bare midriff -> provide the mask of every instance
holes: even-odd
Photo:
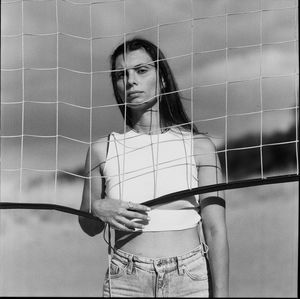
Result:
[[[177,256],[186,253],[195,248],[200,244],[199,230],[198,226],[183,230],[165,231],[145,232],[125,233],[121,231],[116,231],[115,236],[115,247],[122,250],[135,255],[152,258],[167,257]]]

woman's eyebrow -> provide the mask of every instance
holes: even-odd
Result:
[[[154,67],[155,66],[153,62],[147,62],[149,63],[145,63],[139,64],[132,68],[136,69],[134,68],[144,67],[148,67],[149,66]]]
[[[137,68],[147,66],[153,66],[155,65],[151,62],[147,62],[149,63],[141,63],[137,65],[136,65],[132,68]]]
[[[122,71],[130,69],[136,69],[142,67],[149,66],[153,66],[154,68],[154,64],[151,60],[151,62],[145,63],[140,63],[134,66],[130,67],[122,68],[124,67],[116,68],[117,71]]]

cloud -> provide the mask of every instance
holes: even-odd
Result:
[[[75,69],[76,73],[63,70],[59,70],[58,88],[56,82],[56,71],[25,71],[25,99],[53,103],[47,104],[25,104],[24,123],[22,123],[22,104],[2,106],[6,116],[2,121],[5,134],[13,132],[47,136],[56,134],[58,121],[58,134],[86,142],[90,142],[90,124],[92,123],[92,134],[93,140],[108,133],[111,128],[115,130],[122,127],[122,119],[117,107],[105,108],[94,108],[91,115],[89,108],[92,100],[93,106],[98,106],[114,104],[114,100],[108,73],[98,73],[93,75],[93,81],[88,73],[91,69],[91,50],[93,71],[109,70],[109,56],[113,48],[123,40],[122,32],[138,31],[125,36],[129,38],[136,35],[144,36],[155,42],[159,40],[160,45],[168,57],[181,56],[169,60],[181,88],[192,88],[191,64],[192,38],[194,42],[194,87],[209,84],[223,83],[227,80],[248,80],[262,75],[266,77],[279,76],[296,72],[296,48],[294,42],[263,46],[262,57],[259,46],[243,48],[198,53],[205,50],[223,49],[225,44],[225,17],[195,20],[193,32],[190,21],[177,23],[181,20],[188,20],[193,12],[194,17],[221,15],[225,12],[224,1],[200,1],[194,3],[194,12],[190,8],[190,1],[165,0],[161,1],[130,0],[126,1],[101,3],[92,5],[92,31],[94,37],[107,37],[94,39],[91,47],[90,36],[89,9],[88,5],[75,5],[65,1],[58,1],[59,17],[58,29],[55,19],[55,1],[25,3],[25,32],[40,33],[52,33],[59,32],[77,35],[81,38],[59,35],[59,51],[58,62],[60,66]],[[295,8],[278,12],[264,12],[263,37],[265,41],[276,42],[293,39],[295,34]],[[56,51],[56,35],[52,36],[25,37],[26,66],[55,67],[57,62]],[[260,32],[256,12],[237,16],[233,15],[229,16],[228,39],[232,46],[241,46],[259,43]],[[262,99],[267,107],[291,107],[295,102],[289,89],[297,90],[291,82],[294,78],[287,79],[283,77],[279,80],[266,78],[262,81],[268,88]],[[200,113],[204,111],[212,115],[224,115],[223,109],[226,95],[219,86],[199,93],[202,101]],[[60,139],[60,165],[81,164],[88,144]],[[10,101],[22,99],[22,75],[20,71],[2,73],[2,97]],[[2,67],[15,67],[21,65],[21,37],[3,39]],[[16,34],[21,32],[20,22],[14,23],[13,19],[20,20],[20,4],[16,4],[15,9],[3,10],[4,20],[2,27],[3,34]],[[284,129],[290,125],[291,119],[289,114],[281,113],[279,121],[270,114],[266,115],[267,130]],[[232,128],[230,133],[233,137],[257,130],[258,117],[248,117],[247,127],[236,124]],[[241,94],[239,107],[247,111],[258,108],[253,103],[253,98],[242,92],[243,86],[235,86],[235,95]],[[41,146],[35,147],[37,143],[32,142],[32,160],[43,159],[43,154],[36,155]],[[222,121],[218,124],[210,125],[213,135],[221,135]],[[253,3],[244,1],[235,9],[246,10],[253,9]],[[288,99],[276,97],[269,91],[272,84],[278,95],[284,89]],[[45,138],[40,140],[53,149],[53,140]],[[81,107],[64,104],[56,105],[57,87],[59,100]],[[223,102],[218,109],[216,98]],[[9,160],[9,150],[4,154]],[[124,21],[124,3],[126,19]],[[10,129],[13,122],[15,129]],[[232,1],[231,10],[235,8]],[[190,96],[187,91],[184,96]],[[47,50],[52,49],[48,55]]]

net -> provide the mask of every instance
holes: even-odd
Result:
[[[298,60],[297,1],[215,1],[209,4],[205,1],[176,0],[152,1],[132,0],[110,1],[26,0],[2,2],[2,95],[1,180],[2,182],[0,208],[23,208],[56,209],[70,213],[78,213],[81,197],[70,192],[70,186],[77,191],[83,179],[93,179],[82,170],[87,148],[113,131],[125,132],[126,128],[126,111],[123,119],[113,96],[110,78],[109,56],[117,45],[138,36],[151,40],[163,50],[178,82],[178,89],[192,124],[212,138],[216,145],[224,173],[225,183],[187,189],[188,194],[204,193],[208,190],[223,190],[247,186],[299,180],[298,141]],[[157,182],[159,146],[159,140],[153,156],[154,180]],[[192,164],[193,152],[192,146],[186,155]],[[150,205],[162,199],[156,197],[156,190]],[[179,193],[164,197],[173,201]]]
[[[163,50],[176,78],[181,99],[190,119],[189,124],[194,125],[214,141],[223,171],[224,182],[194,188],[190,184],[193,174],[188,171],[186,176],[188,188],[182,191],[157,197],[157,179],[163,166],[158,159],[163,142],[153,139],[152,163],[150,172],[153,176],[153,196],[145,203],[149,206],[179,200],[190,195],[269,184],[279,184],[299,180],[299,157],[298,34],[298,0],[218,0],[212,1],[200,0],[3,0],[1,4],[1,190],[0,210],[1,264],[0,293],[4,295],[85,295],[95,287],[94,296],[98,296],[98,277],[102,263],[95,262],[99,256],[106,257],[106,246],[102,253],[98,243],[84,258],[83,248],[87,243],[81,230],[74,242],[72,231],[76,225],[72,222],[71,229],[61,222],[69,218],[65,214],[59,219],[56,213],[39,214],[54,225],[54,230],[43,230],[44,221],[35,222],[33,214],[22,211],[13,215],[5,209],[55,210],[96,219],[90,214],[80,211],[83,181],[101,178],[83,170],[87,150],[113,131],[125,132],[127,115],[122,119],[119,107],[114,98],[110,76],[109,56],[117,45],[137,36],[150,40]],[[258,188],[250,196],[239,190],[230,194],[227,212],[232,254],[231,265],[232,273],[237,270],[236,286],[230,288],[243,291],[238,296],[267,294],[266,289],[284,297],[297,289],[296,279],[289,279],[297,276],[297,242],[296,221],[297,201],[289,201],[297,192],[285,184],[265,195],[266,189]],[[186,148],[184,165],[191,165],[195,156],[192,147]],[[94,265],[96,271],[82,280],[82,269],[88,265],[90,274]],[[128,172],[121,172],[121,181],[128,176]],[[128,165],[125,160],[121,164],[124,170]],[[157,71],[163,61],[157,56],[156,61],[160,62]],[[76,254],[81,240],[84,244]],[[40,243],[47,244],[41,251]],[[130,138],[122,142],[128,145]],[[284,244],[278,247],[278,239]],[[73,277],[79,272],[80,278]],[[74,271],[68,270],[75,265]]]

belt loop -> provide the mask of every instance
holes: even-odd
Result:
[[[128,261],[127,274],[130,274],[128,275],[132,274],[133,270],[133,255],[131,255],[128,257]]]
[[[177,266],[178,274],[180,275],[184,275],[185,270],[185,266],[181,258],[177,257],[176,258]]]
[[[207,254],[209,250],[209,248],[203,240],[201,243],[202,247],[202,251],[203,255]]]

